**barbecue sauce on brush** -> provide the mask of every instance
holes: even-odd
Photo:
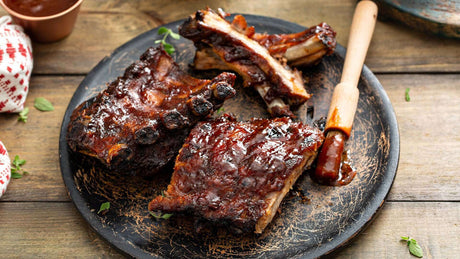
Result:
[[[322,146],[323,152],[319,152],[317,160],[322,159],[327,162],[319,166],[316,162],[316,168],[310,171],[310,176],[314,181],[323,185],[338,186],[348,185],[354,178],[356,174],[356,170],[351,165],[348,149],[344,151],[345,147],[345,138],[344,134],[332,134],[332,137],[326,137]],[[314,122],[313,125],[323,131],[326,125],[326,118],[323,117]]]
[[[350,160],[348,155],[348,151],[344,151],[344,147],[345,137],[341,134],[336,134],[332,139],[326,138],[322,146],[323,149],[326,149],[324,153],[320,152],[318,159],[322,159],[320,155],[328,154],[329,157],[333,157],[329,154],[334,154],[334,161],[327,161],[322,168],[318,167],[314,170],[313,169],[311,175],[313,179],[321,184],[335,186],[341,186],[349,184],[352,181],[356,174],[356,172],[350,164]],[[332,143],[326,144],[326,142],[334,142]],[[339,168],[335,167],[339,166]]]
[[[64,11],[74,5],[78,0],[5,0],[5,4],[14,11],[21,14],[29,16],[39,17],[48,16],[60,13],[60,12]]]

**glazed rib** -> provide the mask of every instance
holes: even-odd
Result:
[[[269,112],[275,116],[292,116],[290,109],[290,105],[299,105],[306,101],[310,96],[305,89],[303,80],[299,72],[291,69],[289,67],[282,64],[270,54],[268,50],[257,42],[247,36],[248,32],[232,25],[216,12],[208,8],[209,9],[197,11],[195,15],[191,17],[181,25],[179,32],[181,35],[193,41],[199,51],[205,48],[210,48],[210,53],[222,61],[219,66],[223,64],[228,68],[235,71],[243,77],[244,85],[255,87],[260,94],[267,105]]]
[[[254,27],[248,25],[243,15],[236,15],[231,24],[237,30],[266,48],[272,56],[283,62],[287,62],[292,66],[309,66],[317,64],[325,55],[329,55],[334,52],[336,45],[336,41],[335,37],[336,33],[329,25],[324,22],[297,33],[287,34],[276,34],[256,33]],[[212,50],[208,48],[203,48],[197,51],[194,62],[196,69],[229,69],[220,66],[221,61],[218,56],[212,54]]]
[[[193,78],[183,71],[162,48],[149,48],[137,61],[127,68],[123,76],[118,78],[103,91],[95,97],[82,103],[73,111],[68,128],[67,140],[69,147],[73,150],[96,158],[111,169],[118,171],[137,171],[144,175],[149,175],[158,171],[176,155],[190,131],[197,121],[207,117],[227,99],[235,95],[235,91],[232,87],[236,76],[231,73],[223,73],[211,80],[204,80]]]
[[[223,225],[238,233],[249,232],[261,233],[271,221],[276,213],[282,200],[304,169],[311,165],[324,138],[321,131],[298,122],[293,122],[287,117],[272,119],[254,119],[248,122],[238,122],[232,117],[226,115],[213,121],[201,122],[192,130],[177,158],[171,181],[164,195],[154,198],[149,204],[149,210],[153,212],[173,213],[177,212],[194,214],[197,218],[218,225]]]

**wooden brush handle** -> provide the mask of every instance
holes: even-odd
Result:
[[[339,178],[341,159],[345,141],[350,135],[353,122],[358,102],[359,94],[357,86],[367,52],[372,36],[377,16],[377,7],[375,3],[370,1],[362,1],[357,4],[352,23],[349,38],[348,47],[342,74],[341,82],[335,87],[332,98],[325,130],[327,135],[319,155],[317,165],[315,171],[315,177],[320,183],[333,185]]]
[[[354,15],[351,27],[346,55],[340,83],[335,87],[330,106],[326,127],[326,131],[333,130],[339,130],[344,132],[348,137],[350,134],[359,97],[359,93],[357,86],[367,52],[372,36],[377,16],[377,7],[375,3],[371,1],[362,1],[357,4]]]

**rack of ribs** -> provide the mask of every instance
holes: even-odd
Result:
[[[71,150],[96,158],[111,169],[120,172],[136,172],[140,175],[148,176],[157,172],[175,157],[193,126],[199,121],[209,116],[213,111],[221,106],[226,99],[233,97],[236,93],[233,86],[236,75],[226,72],[222,73],[211,80],[203,80],[192,77],[180,69],[179,65],[164,51],[162,47],[149,49],[135,62],[126,69],[123,76],[119,77],[104,90],[96,96],[79,105],[72,113],[68,127],[67,141]]]
[[[209,223],[227,227],[237,233],[250,232],[261,233],[271,221],[276,213],[282,200],[304,170],[311,165],[324,138],[323,133],[317,129],[298,122],[293,122],[290,118],[286,117],[271,119],[253,119],[247,122],[237,122],[232,116],[224,115],[212,121],[204,121],[197,124],[192,130],[177,158],[171,181],[163,195],[155,197],[149,204],[149,210],[155,213],[172,213],[177,212],[194,215],[196,219]]]
[[[245,86],[253,86],[259,93],[265,102],[270,113],[274,116],[293,116],[290,106],[297,106],[308,100],[310,96],[305,89],[303,80],[299,72],[291,69],[288,65],[295,66],[306,66],[318,63],[324,55],[333,53],[336,45],[335,32],[325,22],[301,32],[292,34],[264,34],[256,33],[253,26],[248,27],[246,20],[243,16],[237,14],[231,24],[224,17],[228,15],[222,11],[218,13],[209,9],[198,11],[180,26],[179,33],[186,38],[190,39],[194,42],[197,49],[193,63],[193,67],[198,70],[217,69],[235,71],[243,77]]]

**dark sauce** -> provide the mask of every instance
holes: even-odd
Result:
[[[356,174],[356,170],[352,167],[352,162],[349,156],[349,152],[348,150],[344,152],[343,152],[342,156],[341,165],[339,172],[339,176],[338,179],[332,182],[331,185],[336,186],[341,186],[349,184],[354,178]]]
[[[29,16],[40,17],[54,15],[66,10],[75,4],[79,0],[5,0],[5,3],[9,8],[18,13]]]
[[[351,158],[350,157],[349,150],[344,150],[341,157],[340,169],[339,167],[337,178],[333,179],[318,179],[315,173],[315,169],[310,170],[310,176],[314,181],[323,185],[336,186],[343,186],[348,184],[353,180],[356,175],[356,169],[352,166],[353,162]]]

